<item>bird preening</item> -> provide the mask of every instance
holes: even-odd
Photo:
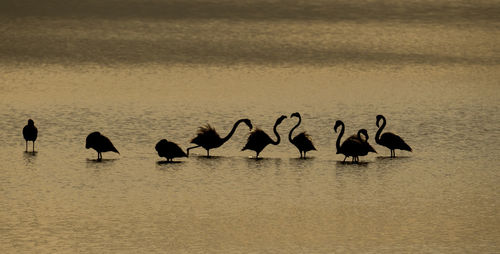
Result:
[[[155,149],[160,157],[163,157],[167,159],[167,162],[173,162],[173,159],[179,157],[187,157],[187,155],[176,143],[165,140],[167,139],[162,139],[156,144]]]
[[[97,151],[98,155],[97,161],[101,161],[102,159],[102,152],[110,152],[108,151],[114,152],[119,154],[119,152],[114,146],[110,140],[110,139],[104,136],[99,132],[92,132],[87,136],[86,141],[86,146],[85,144],[86,149],[92,148]]]
[[[352,157],[352,162],[356,163],[359,162],[359,156],[364,156],[368,154],[368,152],[372,152],[377,153],[374,149],[368,142],[369,137],[366,129],[360,129],[356,135],[352,135],[341,143],[341,139],[344,133],[345,129],[345,125],[341,120],[337,120],[334,126],[334,131],[337,133],[338,128],[341,127],[341,129],[336,141],[337,154],[342,154],[345,156],[343,162],[349,157]],[[366,137],[364,138],[360,135],[362,134]]]
[[[156,144],[155,148],[159,156],[166,158],[167,162],[172,162],[174,158],[184,157],[188,157],[190,150],[199,147],[203,147],[206,151],[206,156],[210,157],[210,150],[221,146],[231,138],[240,124],[243,123],[249,127],[250,132],[245,145],[241,150],[253,150],[256,154],[255,158],[258,159],[260,154],[268,144],[276,145],[280,144],[281,138],[277,128],[287,117],[282,114],[275,122],[273,129],[276,139],[272,139],[269,135],[262,130],[258,128],[253,129],[253,125],[249,119],[241,119],[235,122],[232,128],[224,138],[221,138],[214,128],[208,125],[199,128],[196,136],[190,141],[197,146],[188,147],[185,153],[176,143],[163,139]],[[340,120],[336,120],[334,127],[334,131],[338,134],[336,142],[336,153],[344,155],[343,163],[348,157],[352,157],[352,163],[358,163],[360,156],[366,156],[369,152],[377,153],[373,147],[368,142],[369,137],[367,129],[361,129],[354,135],[347,138],[342,142],[341,141],[345,131],[345,124]],[[391,153],[390,158],[396,158],[395,149],[412,151],[412,149],[401,137],[393,133],[389,132],[381,133],[386,125],[386,118],[382,115],[376,115],[376,125],[378,129],[375,136],[376,143],[389,149]],[[289,142],[293,144],[298,150],[300,154],[300,158],[306,158],[307,152],[317,150],[314,145],[311,138],[305,131],[293,136],[293,132],[299,127],[302,121],[301,115],[297,112],[291,114],[290,118],[298,118],[297,122],[289,132],[288,136]],[[97,152],[97,160],[102,161],[102,152],[114,152],[119,154],[119,152],[108,138],[96,131],[91,133],[87,136],[85,146],[87,149],[92,148]],[[22,131],[26,144],[26,152],[28,152],[28,141],[32,142],[32,152],[35,152],[35,142],[37,138],[38,132],[33,120],[29,119],[27,124]]]
[[[35,127],[34,122],[32,119],[28,119],[28,124],[24,127],[22,132],[23,134],[23,136],[26,142],[26,150],[24,151],[28,152],[28,141],[32,141],[33,146],[32,147],[32,151],[34,154],[35,150],[35,142],[37,138],[38,132],[37,128]]]

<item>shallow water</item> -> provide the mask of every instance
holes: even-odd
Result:
[[[319,19],[286,19],[296,13],[292,6],[268,20],[249,16],[229,22],[232,16],[206,20],[188,11],[189,18],[170,19],[135,17],[108,17],[100,12],[94,17],[67,16],[48,13],[49,17],[15,14],[17,18],[2,23],[0,83],[0,202],[0,249],[8,253],[31,252],[115,252],[236,253],[240,252],[303,253],[358,252],[389,253],[398,252],[491,253],[499,251],[499,149],[496,144],[500,137],[500,103],[496,19],[488,16],[479,19],[472,12],[457,19],[440,20],[432,14],[407,19],[397,11],[388,21],[371,16],[367,21],[355,15],[332,20],[319,10]],[[297,119],[287,118],[278,128],[283,143],[264,149],[261,160],[253,160],[254,153],[242,150],[249,129],[241,125],[229,142],[211,152],[212,158],[204,158],[205,150],[195,149],[192,157],[179,159],[177,163],[162,164],[154,149],[156,142],[165,137],[186,149],[199,126],[209,123],[225,136],[237,119],[247,118],[271,135],[275,119],[299,111],[304,121],[297,131],[308,131],[318,150],[308,153],[309,159],[300,161],[298,152],[286,138]],[[377,153],[362,157],[361,164],[341,163],[343,156],[335,154],[336,135],[332,127],[338,118],[346,123],[346,136],[366,127]],[[413,147],[414,152],[397,151],[398,158],[389,158],[389,150],[374,143],[376,114],[384,114],[387,119],[386,130],[399,134]],[[96,130],[110,138],[121,154],[104,153],[102,162],[96,162],[96,152],[84,148],[85,136]],[[35,153],[25,153],[21,131],[28,118],[32,118],[39,130]],[[478,6],[487,9],[495,3]]]

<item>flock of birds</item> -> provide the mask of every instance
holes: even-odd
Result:
[[[258,158],[263,149],[269,144],[278,145],[281,140],[277,128],[287,116],[282,115],[276,121],[273,128],[273,131],[276,137],[276,141],[261,129],[253,129],[252,122],[248,119],[241,119],[236,122],[229,133],[222,139],[214,128],[209,125],[200,127],[196,135],[190,142],[196,145],[188,148],[186,154],[176,143],[163,139],[156,144],[155,148],[159,156],[167,159],[167,162],[173,161],[174,158],[183,157],[188,157],[191,149],[201,147],[206,150],[206,156],[210,158],[210,149],[218,148],[230,139],[240,124],[243,123],[247,125],[251,131],[246,144],[241,150],[251,150],[256,152],[256,158]],[[337,133],[340,126],[340,131],[336,141],[337,154],[342,154],[345,156],[343,162],[350,156],[353,163],[359,162],[359,156],[364,156],[371,152],[377,153],[375,150],[368,142],[369,137],[366,129],[360,129],[356,134],[349,137],[340,143],[346,127],[342,121],[337,120],[334,126],[334,131]],[[377,115],[376,120],[376,126],[379,128],[376,134],[375,139],[376,143],[390,149],[392,158],[396,156],[395,151],[396,149],[412,151],[411,147],[399,136],[390,132],[381,133],[386,125],[386,121],[385,117],[381,115]],[[302,132],[292,138],[294,130],[300,125],[302,120],[300,115],[297,111],[289,117],[298,117],[298,122],[289,132],[288,139],[300,151],[300,158],[305,158],[308,151],[317,150],[314,146],[311,138],[306,132]],[[98,161],[102,160],[102,152],[114,152],[119,153],[110,140],[98,132],[92,132],[87,136],[85,148],[92,148],[97,151]],[[33,120],[29,119],[27,124],[23,129],[23,135],[26,142],[26,152],[28,152],[28,141],[32,141],[33,145],[32,151],[34,152],[38,131],[34,124]]]

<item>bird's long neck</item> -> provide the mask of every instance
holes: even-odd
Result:
[[[222,143],[224,143],[230,139],[235,132],[238,126],[242,121],[243,123],[243,119],[241,119],[237,121],[233,126],[231,130],[227,135],[227,136],[222,139]]]
[[[362,140],[362,131],[360,130],[359,129],[357,133],[357,137],[361,142]]]
[[[278,139],[274,142],[275,141],[271,142],[271,144],[276,145],[278,145],[279,144],[281,139],[280,140],[280,136],[278,132],[277,131],[277,127],[279,124],[277,120],[273,128],[273,132],[274,132],[277,138]]]
[[[302,117],[298,116],[299,121],[298,122],[290,131],[288,137],[289,141],[292,142],[292,134],[295,129],[301,124],[301,118]]]
[[[376,143],[379,143],[380,141],[380,136],[386,124],[386,121],[384,117],[382,117],[381,120],[383,121],[381,126],[379,128],[376,134],[375,139]]]
[[[343,136],[345,127],[343,123],[341,123],[341,130],[339,134],[337,139],[336,144],[337,151],[341,150],[340,149],[340,143],[342,136]]]

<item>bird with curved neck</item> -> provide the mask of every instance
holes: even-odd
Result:
[[[277,138],[276,142],[270,138],[269,135],[260,129],[256,129],[251,132],[247,140],[247,144],[242,148],[242,151],[247,150],[252,150],[256,152],[256,157],[254,158],[258,159],[260,153],[266,146],[270,144],[274,145],[278,145],[281,141],[279,133],[277,131],[277,126],[282,123],[282,121],[287,117],[283,115],[282,114],[276,121],[273,128],[273,131]]]
[[[367,130],[365,129],[360,129],[358,132],[356,137],[355,138],[360,141],[362,145],[362,149],[360,151],[359,156],[364,156],[368,154],[370,152],[377,153],[373,147],[368,143],[369,136]],[[362,133],[365,137],[364,140],[361,136]],[[349,137],[352,138],[353,136]],[[358,160],[359,162],[359,157]]]
[[[290,116],[290,118],[295,117],[299,118],[298,119],[298,123],[291,129],[289,133],[288,138],[290,142],[291,143],[296,146],[300,153],[300,158],[306,158],[306,154],[307,152],[312,150],[316,150],[309,135],[304,132],[302,132],[297,135],[293,138],[292,139],[292,134],[295,129],[301,124],[301,116],[297,111]]]
[[[34,124],[34,122],[31,118],[30,120],[29,118],[28,123],[23,129],[23,136],[26,142],[26,150],[24,151],[28,152],[28,141],[32,141],[33,145],[32,150],[33,153],[35,153],[35,142],[37,138],[37,135],[38,131]]]
[[[340,120],[337,120],[334,127],[334,131],[337,133],[338,127],[342,127],[341,128],[340,132],[336,141],[337,154],[343,154],[345,157],[343,161],[344,163],[347,157],[352,157],[352,162],[359,162],[358,156],[362,155],[365,148],[364,147],[363,142],[361,138],[362,130],[359,130],[357,136],[352,136],[348,138],[341,144],[340,143],[342,137],[344,133],[345,127],[344,123]]]
[[[167,139],[162,139],[156,144],[155,149],[160,157],[165,157],[167,160],[167,162],[173,162],[173,158],[180,157],[187,157],[187,155],[176,143],[165,140]]]
[[[379,127],[375,137],[375,140],[377,144],[384,146],[390,149],[391,153],[391,158],[395,158],[396,157],[395,150],[396,149],[404,150],[412,152],[412,148],[399,136],[395,134],[390,132],[386,132],[382,134],[382,130],[385,128],[386,124],[386,120],[384,116],[382,115],[377,115],[376,118],[376,126]],[[380,125],[380,121],[382,121],[382,124]]]
[[[190,147],[187,150],[187,156],[190,150],[201,146],[207,151],[207,157],[210,157],[209,149],[217,148],[221,146],[231,138],[235,132],[240,123],[244,123],[248,126],[251,131],[252,125],[250,119],[240,119],[234,124],[230,132],[223,138],[221,138],[214,128],[207,124],[206,126],[200,127],[197,133],[197,136],[191,140],[191,144],[192,143],[196,144],[196,146]]]

